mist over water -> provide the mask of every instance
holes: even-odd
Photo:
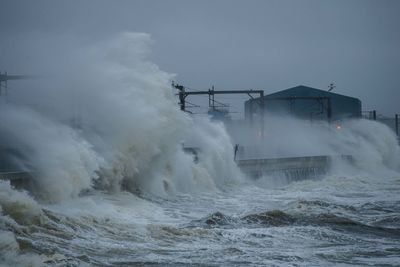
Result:
[[[398,160],[400,157],[400,149],[396,144],[398,139],[392,130],[380,123],[374,121],[361,119],[353,119],[333,122],[331,125],[324,121],[318,121],[300,120],[287,115],[267,114],[265,121],[265,137],[255,136],[257,129],[238,127],[229,128],[232,133],[233,141],[243,146],[240,157],[244,159],[261,158],[298,157],[305,156],[328,155],[352,155],[358,164],[363,164],[365,168],[378,168],[382,166],[398,171],[400,167]]]
[[[1,146],[14,149],[15,155],[25,155],[12,160],[22,169],[35,171],[33,188],[28,192],[15,189],[6,181],[0,181],[0,264],[7,266],[76,266],[189,265],[300,265],[309,266],[345,264],[353,265],[378,264],[394,265],[400,260],[398,247],[400,242],[400,179],[399,168],[400,150],[395,135],[385,125],[365,120],[342,121],[340,130],[326,124],[305,122],[286,117],[267,116],[265,140],[260,140],[242,128],[229,133],[222,123],[194,117],[179,111],[170,83],[174,76],[161,70],[149,60],[151,38],[148,34],[126,32],[105,41],[89,44],[81,40],[66,44],[63,36],[49,40],[45,38],[30,45],[37,62],[24,68],[42,76],[29,84],[29,91],[21,92],[13,91],[8,101],[0,106]],[[338,162],[325,177],[276,186],[255,182],[242,174],[233,159],[233,146],[237,143],[245,147],[243,158],[285,157],[323,155],[353,155],[354,163]],[[183,150],[184,146],[197,147],[198,159]],[[49,51],[43,44],[50,41],[53,46]]]

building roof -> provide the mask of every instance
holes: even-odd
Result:
[[[269,98],[287,96],[295,97],[297,96],[302,97],[307,96],[314,97],[312,96],[331,97],[341,97],[352,98],[355,100],[361,101],[360,100],[356,98],[343,95],[314,88],[302,85],[301,85],[280,91],[270,94],[266,95],[265,98]]]

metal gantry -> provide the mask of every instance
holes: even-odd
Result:
[[[222,94],[247,94],[250,98],[254,99],[253,94],[259,94],[258,102],[260,107],[260,125],[261,137],[264,137],[264,90],[251,90],[253,89],[247,90],[214,90],[214,86],[210,89],[202,91],[186,91],[186,88],[182,85],[172,83],[172,86],[178,90],[179,102],[180,108],[182,111],[186,111],[186,98],[191,95],[209,95],[209,104],[215,102],[214,96]],[[250,122],[253,122],[252,115],[254,114],[250,114]]]

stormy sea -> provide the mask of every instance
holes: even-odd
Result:
[[[353,161],[336,161],[325,174],[298,179],[274,174],[253,179],[243,174],[235,163],[233,155],[235,142],[249,133],[232,134],[219,122],[181,112],[169,83],[175,76],[162,70],[149,59],[150,36],[140,33],[123,33],[107,41],[57,52],[49,57],[64,64],[43,63],[36,69],[49,74],[44,78],[29,82],[35,93],[16,96],[0,106],[0,126],[1,146],[13,151],[12,160],[21,170],[34,170],[30,188],[13,187],[9,180],[0,180],[0,266],[398,266],[400,261],[400,148],[395,134],[387,127],[374,121],[358,120],[344,122],[340,130],[323,123],[311,124],[288,118],[270,118],[265,125],[266,136],[262,139],[246,138],[242,145],[246,147],[258,147],[258,157],[272,157],[326,155],[352,155]],[[182,147],[197,147],[196,158]],[[36,44],[38,56],[49,53]]]

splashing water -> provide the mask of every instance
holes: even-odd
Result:
[[[48,61],[28,67],[50,74],[47,79],[33,82],[34,96],[30,99],[19,96],[6,105],[0,105],[1,141],[25,156],[16,162],[20,168],[35,168],[34,187],[30,192],[16,190],[6,181],[0,181],[0,266],[131,266],[200,265],[211,266],[278,265],[286,266],[357,265],[378,264],[395,265],[399,262],[400,226],[399,194],[400,184],[399,166],[400,152],[395,135],[386,126],[370,121],[358,120],[345,122],[339,133],[324,125],[308,125],[290,118],[269,118],[266,142],[244,144],[250,146],[259,145],[258,157],[333,154],[352,154],[356,160],[353,165],[340,162],[323,178],[273,186],[253,182],[242,175],[233,160],[233,145],[224,125],[204,118],[193,118],[178,110],[173,93],[169,87],[172,75],[162,71],[148,59],[150,38],[147,34],[123,33],[108,41],[89,44],[55,46],[51,51],[44,51],[42,40],[32,44],[36,58],[49,53]],[[198,163],[182,149],[184,143],[199,148]],[[71,125],[70,118],[81,118],[81,125]],[[61,37],[52,44],[64,43],[66,37]],[[287,132],[283,126],[289,124],[294,128]]]

